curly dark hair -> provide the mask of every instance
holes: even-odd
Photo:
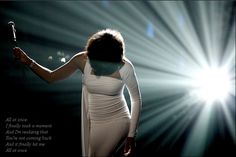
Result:
[[[122,36],[119,31],[109,29],[105,29],[105,30],[98,31],[98,32],[94,34],[89,38],[85,48],[91,65],[96,75],[107,75],[111,74],[117,70],[118,70],[121,65],[123,65],[123,58],[125,50],[124,40]]]

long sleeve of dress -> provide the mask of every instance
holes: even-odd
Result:
[[[127,60],[125,64],[126,64],[126,66],[121,74],[121,77],[125,84],[128,90],[130,96],[131,104],[131,119],[130,126],[129,130],[128,137],[133,137],[136,135],[137,129],[138,124],[140,115],[141,107],[142,105],[141,96],[137,79],[136,75],[135,70],[131,62]]]

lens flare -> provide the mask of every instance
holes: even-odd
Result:
[[[198,73],[195,78],[194,81],[195,90],[193,91],[196,96],[200,99],[203,99],[207,104],[211,104],[215,102],[215,101],[219,101],[222,103],[226,100],[230,90],[230,79],[229,75],[225,69],[209,68]]]

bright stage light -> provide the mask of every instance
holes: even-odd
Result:
[[[224,102],[229,94],[230,88],[230,79],[229,75],[225,69],[222,69],[211,68],[204,70],[197,74],[194,80],[194,86],[197,88],[194,90],[194,94],[200,99],[203,99],[207,104],[211,104],[216,101]]]
[[[66,61],[65,57],[63,57],[59,60],[64,63],[66,62]]]

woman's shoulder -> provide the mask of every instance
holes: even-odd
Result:
[[[85,51],[80,52],[76,53],[74,57],[83,59],[87,59],[87,52]]]
[[[129,59],[125,57],[124,59],[123,57],[124,64],[122,68],[121,67],[120,72],[121,76],[127,75],[131,72],[134,71],[134,67],[132,63]]]
[[[72,60],[74,60],[74,63],[77,64],[77,65],[83,72],[86,63],[87,61],[88,56],[87,58],[87,52],[85,51],[81,52],[79,52],[74,55]]]
[[[129,59],[125,57],[124,59],[123,57],[124,63],[125,68],[129,68],[127,69],[132,68],[133,69],[134,68],[133,64]]]
[[[87,54],[86,51],[82,51],[84,52],[79,52],[74,55],[73,58],[78,62],[86,63],[88,56],[87,58]]]

